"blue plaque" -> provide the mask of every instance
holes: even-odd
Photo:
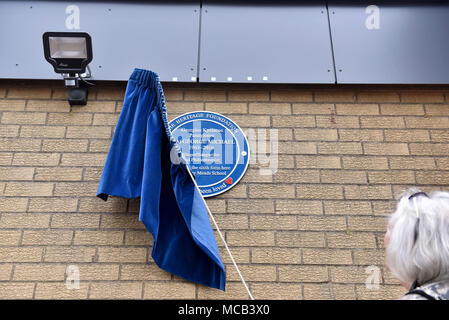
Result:
[[[228,190],[238,183],[245,173],[249,162],[250,151],[248,142],[246,137],[238,125],[228,118],[217,113],[202,111],[198,111],[184,114],[174,119],[168,124],[173,137],[177,140],[181,150],[182,155],[194,176],[203,196],[208,197],[214,196],[222,193]]]

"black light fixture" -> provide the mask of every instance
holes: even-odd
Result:
[[[53,67],[55,72],[62,74],[65,81],[65,85],[68,89],[68,100],[71,105],[85,105],[87,102],[87,88],[85,78],[90,76],[90,69],[88,75],[86,75],[86,68],[89,69],[88,65],[92,60],[92,42],[89,34],[82,32],[45,32],[43,35],[43,45],[45,58]]]

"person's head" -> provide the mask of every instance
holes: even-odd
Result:
[[[437,281],[449,278],[449,192],[435,191],[427,195],[415,188],[411,188],[403,193],[398,203],[396,211],[392,214],[389,220],[387,232],[385,236],[386,256],[386,265],[394,276],[403,284],[408,287],[416,280],[420,285],[430,281]]]

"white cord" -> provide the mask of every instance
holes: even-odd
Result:
[[[223,242],[228,253],[234,266],[235,267],[242,282],[251,300],[255,300],[251,293],[238,267],[228,246],[226,241],[223,236],[205,200],[201,193],[201,191],[198,186],[195,179],[192,174],[187,164],[186,163],[186,167],[188,172],[194,183],[194,184],[198,191],[201,197],[210,217],[222,241]]]

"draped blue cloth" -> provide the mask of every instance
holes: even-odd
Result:
[[[207,211],[200,194],[189,174],[184,163],[178,161],[172,162],[170,155],[172,148],[177,146],[168,129],[164,94],[157,74],[149,70],[135,69],[128,82],[123,105],[108,155],[106,160],[97,192],[97,196],[106,201],[109,195],[127,198],[140,198],[140,208],[139,219],[153,236],[152,257],[159,267],[181,278],[225,291],[225,273]],[[175,149],[176,156],[180,156],[179,149]]]

